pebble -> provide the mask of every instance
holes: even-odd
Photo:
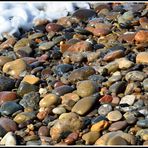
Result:
[[[57,103],[59,99],[60,98],[56,95],[51,93],[49,94],[47,94],[40,100],[39,105],[41,107],[48,107]]]
[[[139,22],[143,29],[148,29],[148,19],[145,17],[141,17],[139,21]]]
[[[5,131],[9,132],[10,131],[15,132],[18,128],[17,129],[17,124],[12,120],[6,117],[1,117],[0,120],[0,125]]]
[[[63,26],[55,23],[50,23],[46,25],[46,31],[49,32],[53,31],[54,32],[58,32],[62,30],[63,28]]]
[[[5,56],[0,56],[0,66],[2,67],[8,62],[12,61],[13,59],[9,57]]]
[[[37,38],[40,38],[46,35],[42,33],[34,33],[28,36],[29,41],[30,40],[33,40]]]
[[[127,112],[123,115],[126,120],[127,123],[130,124],[134,124],[137,120],[136,115],[135,117],[134,113],[130,112]]]
[[[112,111],[112,106],[109,104],[104,104],[100,106],[98,110],[98,114],[102,115],[106,115],[110,112]]]
[[[143,80],[143,86],[146,92],[147,90],[148,92],[148,78],[147,78]]]
[[[83,124],[82,118],[78,115],[74,113],[70,112],[71,113],[65,113],[61,115],[60,116],[58,121],[57,119],[57,122],[51,127],[50,132],[51,137],[56,140],[60,138],[61,134],[67,131],[67,132],[69,131],[73,132],[77,130],[80,130],[82,128]]]
[[[137,121],[136,125],[137,123],[137,126],[144,128],[148,128],[148,119],[146,119],[142,120]]]
[[[148,64],[148,52],[139,52],[136,57],[136,63],[141,64]]]
[[[17,99],[17,96],[16,92],[6,91],[1,91],[0,94],[0,105],[1,105],[5,102],[12,101]]]
[[[94,94],[94,95],[86,97],[85,97],[81,99],[73,106],[72,111],[73,112],[78,113],[76,114],[82,115],[86,114],[93,106],[96,102],[98,97],[98,95]]]
[[[1,108],[1,114],[3,115],[7,115],[7,116],[11,115],[16,112],[20,110],[22,110],[22,106],[12,101],[8,101],[10,102],[6,102],[2,104],[0,110]]]
[[[136,42],[141,43],[147,43],[148,41],[148,31],[146,30],[141,30],[137,32],[135,36],[135,38]]]
[[[82,20],[86,20],[96,16],[96,12],[94,10],[86,9],[82,8],[84,9],[79,9],[75,11],[72,15],[72,16],[77,18],[78,19],[82,21]]]
[[[18,88],[17,93],[18,95],[22,97],[26,94],[33,91],[37,91],[38,89],[38,87],[34,85],[30,84],[26,82],[21,82]]]
[[[109,91],[113,93],[120,94],[118,93],[123,93],[125,90],[126,86],[126,82],[124,81],[119,81],[114,83],[109,87]]]
[[[82,138],[85,142],[86,145],[93,145],[100,136],[100,133],[95,131],[91,131],[87,133],[82,136]]]
[[[122,97],[119,104],[124,104],[133,105],[136,98],[134,95],[127,95],[123,97]]]
[[[120,111],[116,110],[114,111],[112,111],[107,114],[107,116],[108,120],[113,121],[119,121],[122,117],[122,113],[121,115]]]
[[[79,68],[72,71],[68,78],[68,79],[70,82],[74,82],[87,79],[87,78],[95,73],[95,71],[92,67],[88,66],[80,68]]]
[[[113,98],[113,97],[109,95],[105,95],[101,98],[100,98],[99,102],[104,103],[108,103],[112,102]]]
[[[86,81],[81,81],[77,82],[77,87],[76,85],[77,89],[77,94],[81,97],[86,97],[91,95],[97,91],[95,90],[97,90],[94,82],[90,80],[84,80]]]
[[[103,120],[107,120],[107,119],[104,115],[100,115],[92,119],[91,120],[91,124],[94,124],[98,122]]]
[[[103,120],[99,122],[92,125],[90,130],[92,131],[99,132],[103,130],[109,126],[109,122],[105,120]]]
[[[2,139],[0,142],[0,145],[11,146],[15,146],[17,143],[16,139],[14,135],[14,133],[10,132],[8,132]]]
[[[121,137],[119,136],[115,136],[111,138],[110,138],[107,145],[128,145],[127,141]]]
[[[59,114],[58,115],[65,113],[66,113],[66,109],[64,107],[60,106],[55,108],[51,111],[55,114]]]
[[[8,62],[3,66],[3,72],[12,76],[16,78],[18,78],[21,73],[26,70],[27,66],[25,62],[21,59],[16,59],[16,60]]]
[[[49,130],[47,126],[41,126],[38,131],[38,135],[41,136],[47,136],[48,138],[49,134]]]
[[[112,123],[110,127],[107,129],[110,131],[116,131],[124,129],[127,125],[128,125],[126,121],[119,121]]]
[[[20,124],[27,121],[32,119],[36,117],[35,113],[33,112],[22,112],[18,114],[14,117],[13,121],[14,120],[17,124]]]
[[[0,91],[8,91],[14,88],[15,84],[15,81],[12,79],[8,77],[4,76],[0,76]]]
[[[125,76],[126,81],[142,81],[145,77],[146,79],[146,74],[144,72],[138,71],[130,71],[132,72],[128,72]]]
[[[136,134],[136,136],[140,136],[142,140],[147,141],[148,139],[148,129],[143,129],[139,130]]]
[[[43,51],[49,50],[56,44],[52,41],[49,42],[41,43],[40,42],[39,49]]]
[[[39,78],[33,75],[27,75],[23,78],[22,82],[26,82],[30,84],[35,84],[39,82]]]
[[[119,68],[124,70],[125,69],[131,68],[134,64],[134,63],[126,58],[120,58],[116,60],[119,65]]]
[[[39,93],[35,92],[31,91],[33,92],[30,92],[26,94],[25,93],[23,97],[20,101],[19,104],[23,106],[25,108],[29,107],[35,110],[39,108],[38,104],[40,100],[40,96]]]

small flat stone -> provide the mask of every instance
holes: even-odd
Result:
[[[73,112],[78,113],[76,114],[82,115],[86,114],[92,107],[95,103],[97,99],[98,95],[95,95],[91,96],[85,97],[81,99],[73,106],[72,111]]]
[[[127,112],[123,115],[126,120],[126,121],[128,124],[132,124],[136,122],[137,120],[137,119],[134,114],[135,113],[129,112]]]
[[[142,81],[145,77],[146,79],[146,74],[144,72],[138,71],[130,71],[132,72],[128,72],[125,76],[126,81]]]
[[[118,121],[113,123],[112,123],[108,130],[111,131],[116,131],[124,129],[127,125],[127,122],[125,121]]]
[[[109,112],[107,116],[108,120],[113,121],[118,121],[122,118],[122,114],[117,110],[113,111],[110,112],[110,114]]]
[[[84,81],[80,81],[78,82],[76,88],[77,86],[77,94],[81,97],[86,97],[91,95],[97,91],[96,87],[94,82],[90,80],[86,80]]]
[[[120,103],[118,104],[124,104],[133,105],[134,102],[136,98],[134,95],[127,95],[123,97],[122,96]]]
[[[11,61],[6,63],[3,67],[3,72],[12,76],[16,78],[19,77],[19,76],[22,72],[26,70],[27,66],[25,62],[21,59],[16,59],[15,61]]]
[[[46,35],[42,33],[35,33],[28,36],[29,41],[30,40],[33,40],[37,38],[40,38]]]
[[[55,108],[51,111],[55,114],[59,114],[58,115],[65,113],[66,113],[66,109],[64,107],[60,106]]]
[[[42,43],[39,45],[39,49],[44,51],[49,50],[56,44],[52,41],[49,42]]]
[[[98,113],[101,115],[107,115],[111,110],[112,112],[112,106],[109,104],[104,104],[100,106],[98,110]]]
[[[30,84],[35,84],[39,82],[39,78],[33,75],[27,75],[23,78],[22,82],[26,82]]]
[[[148,129],[143,129],[139,130],[136,134],[136,136],[140,136],[142,140],[147,141],[148,139]]]
[[[145,120],[141,120],[137,121],[137,126],[144,128],[148,128],[148,119],[143,119]]]
[[[57,103],[58,101],[58,96],[54,94],[48,94],[44,96],[45,97],[41,99],[39,103],[39,106],[42,107],[48,107]]]
[[[148,64],[148,52],[139,52],[136,57],[136,63],[141,64]]]
[[[82,136],[82,138],[85,142],[86,145],[90,145],[95,143],[98,138],[100,137],[100,133],[93,131],[91,131],[87,133]]]
[[[122,76],[121,77],[121,72],[117,71],[113,73],[111,77],[109,77],[108,81],[113,82],[115,82],[121,80]]]

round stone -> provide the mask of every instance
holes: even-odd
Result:
[[[114,73],[113,74],[111,77],[109,77],[108,81],[113,82],[115,82],[121,80],[122,76],[121,77],[121,72],[118,71]]]
[[[12,76],[16,78],[18,78],[21,73],[26,70],[27,67],[25,62],[21,59],[16,59],[16,60],[9,62],[6,63],[3,67],[3,72]]]
[[[110,114],[109,112],[107,116],[108,120],[113,121],[118,121],[122,118],[122,114],[117,110],[113,111],[110,112]]]
[[[38,131],[38,135],[41,136],[49,136],[49,130],[47,126],[41,126]]]
[[[116,131],[124,129],[127,125],[127,122],[125,121],[120,121],[112,123],[108,130],[111,131]]]
[[[40,42],[39,49],[44,51],[49,50],[56,44],[52,41],[49,42],[41,43]]]
[[[55,23],[50,23],[46,25],[46,31],[49,32],[53,31],[54,32],[58,32],[62,30],[63,28],[63,26]]]
[[[112,111],[112,106],[109,104],[104,104],[100,106],[98,110],[98,114],[102,115],[106,115],[110,112]]]
[[[82,138],[85,142],[86,145],[90,145],[95,143],[98,138],[100,137],[100,133],[93,131],[91,131],[87,133],[82,136]]]
[[[77,83],[77,94],[82,97],[86,97],[91,95],[96,92],[96,87],[93,81],[89,80],[84,80],[86,81],[81,81]]]
[[[41,107],[48,107],[57,103],[58,99],[58,96],[54,94],[47,94],[44,98],[40,100],[39,105]]]
[[[66,109],[64,107],[60,106],[55,108],[51,111],[55,114],[60,114],[58,115],[65,113],[66,113]]]
[[[123,97],[122,96],[120,103],[118,104],[124,104],[133,105],[136,98],[134,95],[127,95]]]
[[[124,57],[125,58],[121,58],[116,60],[119,65],[119,68],[122,69],[126,69],[130,68],[135,64],[129,60],[128,59]]]

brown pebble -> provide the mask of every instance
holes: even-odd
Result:
[[[41,136],[48,136],[49,134],[49,128],[48,130],[47,126],[41,126],[38,131],[38,135]]]

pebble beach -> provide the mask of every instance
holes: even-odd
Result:
[[[89,2],[73,2],[27,3],[23,4],[7,3],[0,3],[0,102],[0,146],[118,146],[148,146],[148,2],[105,2]]]

